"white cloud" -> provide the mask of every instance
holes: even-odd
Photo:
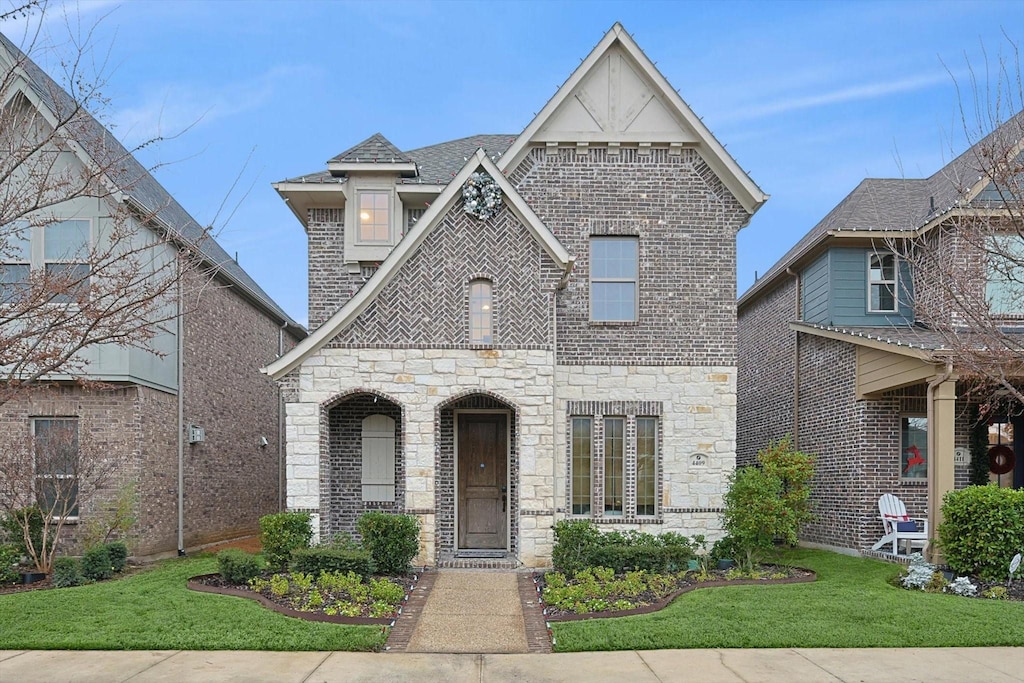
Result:
[[[270,101],[280,83],[294,76],[300,70],[289,67],[278,67],[252,78],[232,83],[202,85],[184,82],[169,83],[147,87],[137,105],[119,109],[112,117],[116,135],[131,147],[155,138],[175,136],[191,128],[204,125],[258,108]]]
[[[840,103],[877,98],[925,89],[944,83],[949,85],[952,81],[950,74],[945,72],[936,72],[931,74],[845,87],[829,91],[811,94],[797,94],[763,104],[735,108],[724,117],[732,121],[739,121],[759,119],[793,111],[809,109]]]

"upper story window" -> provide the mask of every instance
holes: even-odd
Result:
[[[358,194],[358,242],[389,242],[391,238],[390,207],[390,192],[373,192],[365,191]]]
[[[485,279],[477,279],[470,282],[469,297],[469,309],[470,313],[469,320],[470,342],[481,344],[493,344],[493,296],[492,283]]]
[[[88,292],[91,272],[89,261],[91,241],[91,222],[87,220],[66,220],[44,226],[32,227],[26,222],[14,223],[0,245],[0,303],[13,301],[27,291],[32,270],[43,270],[46,282],[45,295],[49,303],[68,303]]]
[[[987,273],[985,295],[990,313],[999,316],[1013,316],[1024,314],[1024,239],[1017,235],[1006,235],[991,238],[987,248]]]
[[[634,237],[592,237],[590,241],[591,264],[590,269],[590,286],[591,320],[605,322],[632,322],[637,320],[638,300],[638,239]]]
[[[898,283],[898,272],[896,255],[889,253],[870,253],[868,271],[868,312],[896,312],[898,305],[897,289]]]

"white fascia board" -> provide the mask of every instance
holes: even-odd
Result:
[[[472,173],[481,167],[492,176],[504,192],[507,205],[528,228],[557,264],[565,271],[571,269],[574,260],[519,195],[483,150],[479,149],[468,161],[395,249],[390,254],[371,277],[342,308],[311,334],[280,358],[260,370],[276,380],[280,379],[325,345],[341,330],[357,318],[416,251],[460,197],[462,188]]]
[[[271,185],[303,226],[307,226],[308,217],[306,212],[313,203],[308,198],[301,195],[323,194],[325,198],[334,193],[340,193],[343,199],[347,199],[347,182],[317,183],[300,183],[283,181]]]
[[[842,328],[831,327],[825,329],[801,322],[794,321],[787,324],[790,330],[824,338],[845,342],[855,345],[886,351],[896,354],[933,362],[935,361],[931,351],[918,347],[912,347],[888,341],[878,338],[864,336],[843,331]]]
[[[768,197],[739,166],[699,118],[694,113],[629,35],[621,24],[617,21],[516,140],[508,151],[499,159],[499,168],[503,171],[509,170],[521,161],[543,125],[569,96],[609,49],[617,42],[633,60],[656,87],[660,94],[680,118],[695,131],[700,140],[699,149],[705,152],[702,156],[750,215],[755,213]]]
[[[425,184],[399,183],[395,187],[398,194],[428,194],[439,195],[448,186],[437,184]]]
[[[347,173],[379,172],[400,174],[405,173],[416,173],[417,169],[416,164],[411,162],[367,161],[369,162],[328,162],[327,167],[329,171]]]

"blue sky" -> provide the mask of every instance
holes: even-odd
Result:
[[[92,56],[105,78],[110,105],[102,117],[129,146],[154,135],[174,136],[139,156],[145,164],[163,164],[156,177],[202,224],[214,223],[219,241],[296,320],[306,321],[306,243],[303,229],[270,186],[271,182],[323,169],[327,159],[378,131],[404,150],[479,133],[519,133],[615,21],[620,21],[744,169],[772,197],[738,237],[738,289],[741,294],[864,177],[927,177],[965,147],[954,78],[970,98],[968,64],[983,79],[999,53],[1024,41],[1024,5],[1019,2],[478,2],[82,2],[70,6],[73,24],[94,28]],[[57,49],[40,60],[54,74],[53,57],[69,39],[60,4],[53,2],[44,28]],[[21,24],[9,21],[0,28],[17,42]]]

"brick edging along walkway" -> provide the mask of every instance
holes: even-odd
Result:
[[[407,648],[418,621],[437,576],[437,571],[424,569],[420,574],[414,588],[390,632],[384,649],[389,652],[404,652]]]
[[[518,572],[518,586],[524,621],[528,648],[530,653],[552,653],[552,647],[546,619],[539,597],[533,573]]]

